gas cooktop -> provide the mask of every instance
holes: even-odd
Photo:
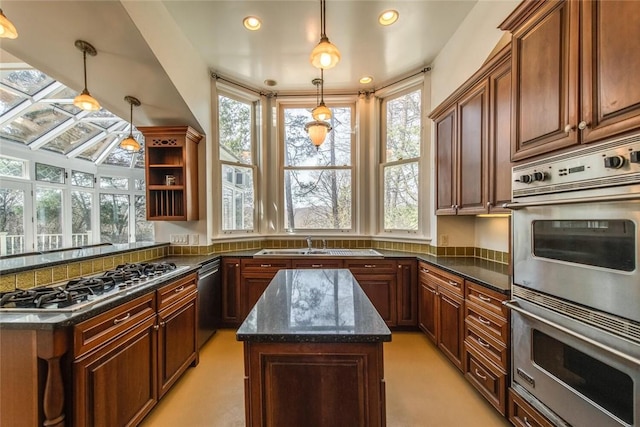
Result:
[[[190,267],[186,266],[177,266],[173,263],[161,262],[150,262],[118,265],[115,269],[103,272],[98,275],[73,279],[62,285],[35,288],[23,290],[19,289],[7,292],[0,292],[0,312],[46,312],[50,311],[61,312],[71,312],[90,307],[123,294],[137,287],[150,285],[179,274]]]

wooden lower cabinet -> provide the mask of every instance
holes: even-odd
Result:
[[[156,403],[158,399],[156,368],[157,359],[156,320],[153,315],[121,336],[107,343],[102,347],[73,362],[74,380],[74,397],[71,403],[75,406],[73,426],[115,426],[134,425],[140,422]]]
[[[397,266],[397,274],[396,278],[397,288],[397,326],[410,326],[414,327],[417,325],[418,317],[417,292],[417,263],[415,259],[396,260]]]
[[[397,266],[396,261],[383,259],[345,259],[344,266],[350,270],[382,318],[388,326],[397,326]]]
[[[221,319],[221,326],[226,327],[238,327],[244,318],[240,316],[242,311],[241,302],[241,291],[240,287],[241,279],[241,267],[239,258],[223,258],[221,263],[222,273],[222,296]]]
[[[554,424],[549,421],[532,406],[521,397],[511,388],[508,391],[508,408],[509,420],[515,427],[554,427]]]
[[[420,287],[419,298],[419,326],[459,370],[463,369],[464,312],[463,279],[420,261],[418,271]]]
[[[241,260],[240,289],[241,300],[240,323],[242,323],[260,297],[264,292],[275,275],[281,269],[290,268],[291,262],[287,259],[260,259],[248,258]]]
[[[507,375],[503,370],[497,367],[492,363],[480,352],[476,351],[474,347],[467,346],[465,353],[465,378],[503,415],[505,415],[506,407],[505,408],[507,384]]]
[[[336,426],[361,426],[380,427],[386,425],[384,380],[383,375],[383,352],[382,343],[275,343],[245,342],[245,391],[246,425],[251,427],[272,426],[298,426],[313,427]]]

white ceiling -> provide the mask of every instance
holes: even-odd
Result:
[[[122,117],[129,117],[128,104],[122,99],[126,95],[137,96],[143,104],[134,114],[136,125],[189,125],[206,132],[196,118],[187,91],[178,91],[185,86],[175,83],[176,64],[168,64],[167,55],[154,55],[163,44],[155,33],[151,49],[147,42],[152,36],[138,14],[129,14],[133,7],[115,0],[47,1],[2,0],[2,9],[18,28],[19,36],[16,40],[0,39],[0,49],[11,54],[0,58],[3,63],[13,61],[12,55],[77,90],[83,89],[82,54],[73,46],[76,39],[86,40],[95,46],[99,55],[87,59],[89,90],[107,109]],[[206,0],[155,0],[136,4],[135,9],[149,7],[150,15],[161,13],[171,24],[163,35],[167,44],[184,43],[184,49],[195,52],[201,59],[196,65],[215,72],[256,89],[281,93],[294,92],[316,92],[311,80],[320,74],[308,61],[309,54],[320,38],[320,0],[278,1]],[[342,60],[334,69],[325,71],[325,91],[354,91],[375,88],[429,65],[478,0],[422,0],[400,1],[328,0],[326,7],[326,34],[341,51]],[[400,18],[393,26],[383,27],[376,22],[379,13],[388,8],[399,10]],[[263,23],[261,31],[249,32],[242,25],[242,19],[249,15],[259,16]],[[374,83],[364,86],[357,82],[364,75],[374,76]],[[277,80],[276,87],[266,87],[264,79]],[[187,68],[194,64],[178,64]],[[167,20],[157,23],[163,27]],[[208,94],[208,87],[200,90]]]

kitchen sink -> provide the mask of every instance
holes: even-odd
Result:
[[[297,249],[290,249],[263,249],[255,254],[254,257],[279,257],[316,256],[339,257],[383,257],[382,254],[372,249],[309,249],[305,248]]]

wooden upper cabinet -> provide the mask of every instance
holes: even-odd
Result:
[[[145,167],[147,216],[148,220],[184,221],[199,220],[198,192],[198,143],[203,136],[188,126],[175,126],[173,127],[138,127],[145,137]]]
[[[512,33],[512,92],[513,98],[512,161],[521,160],[584,143],[595,142],[640,128],[640,76],[637,72],[640,62],[640,45],[630,41],[640,39],[640,1],[620,1],[565,0],[561,1],[524,1],[499,27]]]
[[[581,133],[584,142],[592,142],[617,134],[640,128],[640,35],[640,1],[609,1],[586,1],[582,3],[582,62],[581,66],[582,76],[582,120],[588,125]]]
[[[433,111],[430,116],[435,122],[437,182],[436,215],[467,214],[473,215],[501,211],[500,206],[511,199],[511,164],[510,157],[511,135],[511,80],[510,47],[506,46],[487,62],[466,82]]]

